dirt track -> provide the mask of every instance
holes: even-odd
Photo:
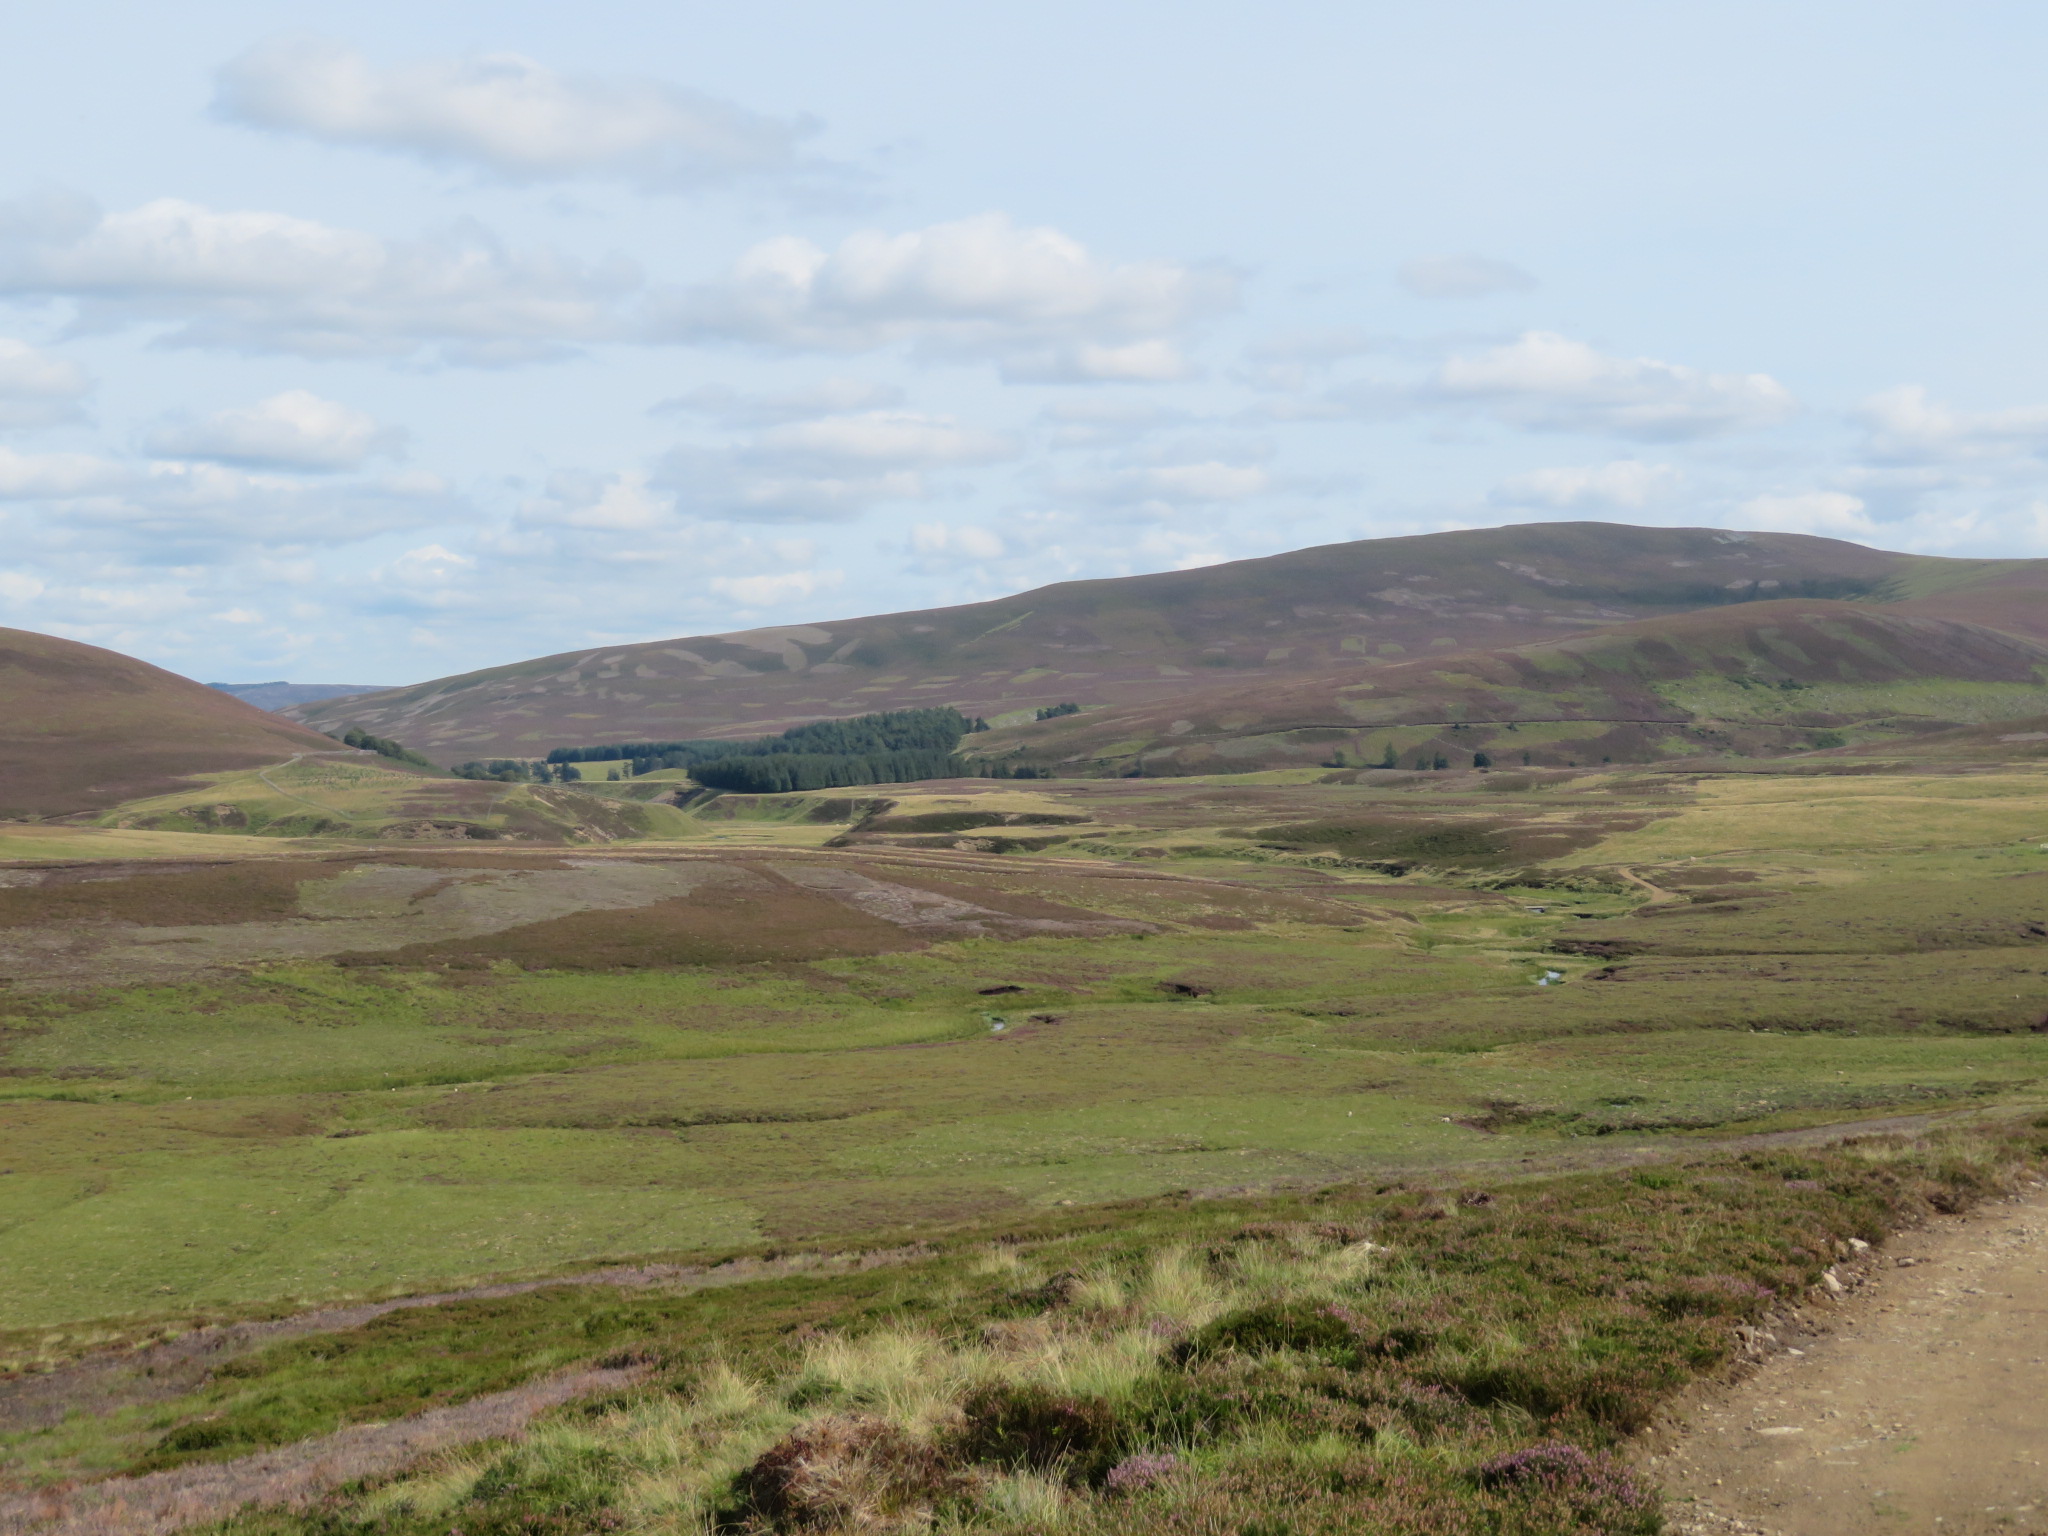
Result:
[[[2048,1533],[2048,1194],[2037,1184],[2016,1202],[1998,1202],[1899,1236],[1839,1272],[1851,1285],[1840,1300],[1823,1304],[1801,1330],[1779,1329],[1780,1349],[1739,1385],[1703,1395],[1689,1411],[1690,1426],[1668,1455],[1648,1457],[1649,1468],[1665,1477],[1674,1536],[1860,1536],[1876,1530],[1907,1536]]]
[[[516,1434],[536,1414],[576,1398],[629,1385],[641,1374],[636,1369],[592,1369],[566,1372],[507,1391],[386,1424],[354,1426],[334,1434],[223,1463],[205,1464],[81,1487],[0,1499],[0,1536],[158,1536],[226,1516],[246,1504],[302,1506],[332,1488],[361,1479],[389,1475],[435,1451],[458,1444]]]

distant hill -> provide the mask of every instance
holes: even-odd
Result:
[[[188,775],[283,762],[295,753],[337,750],[334,741],[213,689],[110,650],[26,631],[0,628],[0,818],[42,817],[101,808],[135,797],[170,792]]]
[[[1000,600],[950,608],[574,651],[342,701],[291,706],[287,713],[327,731],[352,725],[398,739],[444,763],[489,756],[534,756],[560,745],[765,733],[813,719],[944,703],[990,718],[1069,700],[1092,706],[1141,707],[1232,686],[1279,687],[1336,669],[1359,674],[1470,649],[1494,650],[1634,621],[1788,597],[1877,601],[1903,597],[1909,583],[1963,585],[2012,563],[1930,560],[1799,535],[1558,523],[1344,543],[1187,571],[1054,585]]]
[[[361,694],[386,691],[390,685],[299,684],[282,681],[259,683],[210,683],[205,686],[232,695],[263,710],[276,711],[292,705],[307,704]]]
[[[1482,753],[1498,767],[1582,765],[1707,754],[1764,754],[1845,746],[1853,732],[1886,736],[1934,731],[1961,721],[2022,720],[2048,709],[2048,642],[1909,610],[1912,605],[1781,599],[1643,620],[1556,640],[1407,662],[1369,671],[1343,668],[1279,684],[1217,689],[1187,699],[1114,707],[972,737],[967,750],[995,761],[1058,767],[1061,772],[1177,775],[1294,766],[1469,768]],[[1972,732],[1988,744],[2025,726]]]

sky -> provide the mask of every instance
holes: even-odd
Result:
[[[1090,0],[720,4],[618,0],[307,4],[80,0],[15,16],[0,69],[0,519],[0,623],[107,645],[203,680],[396,684],[597,645],[971,602],[1057,581],[1196,566],[1341,540],[1561,519],[1794,531],[1946,556],[2048,556],[2048,91],[2048,12],[2037,5],[1814,0],[1440,0],[1435,4]]]

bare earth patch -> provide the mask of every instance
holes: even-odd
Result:
[[[1811,1337],[1783,1336],[1793,1347],[1771,1356],[1737,1386],[1702,1399],[1672,1453],[1651,1463],[1666,1477],[1674,1536],[1861,1536],[1874,1530],[1967,1536],[2048,1532],[2048,1196],[2037,1186],[2019,1201],[1990,1203],[1966,1219],[1945,1218],[1869,1253],[1833,1318]]]
[[[148,1475],[0,1499],[0,1536],[156,1536],[227,1516],[245,1505],[300,1507],[341,1484],[391,1474],[438,1450],[467,1442],[515,1435],[537,1414],[582,1396],[617,1389],[636,1382],[644,1368],[585,1368],[561,1373],[523,1386],[386,1424],[353,1426],[330,1435],[231,1461],[184,1467]]]

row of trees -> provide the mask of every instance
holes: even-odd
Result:
[[[451,771],[455,776],[475,780],[491,780],[503,782],[579,782],[582,778],[582,772],[570,763],[554,764],[521,760],[497,759],[469,761],[456,766]]]
[[[872,754],[827,754],[793,753],[724,758],[691,766],[691,777],[707,787],[752,794],[795,792],[881,783],[894,783],[962,776],[973,772],[949,751],[915,750]]]
[[[397,741],[373,735],[351,726],[344,734],[325,733],[347,746],[359,750],[367,750],[393,760],[432,770],[436,766],[423,756],[405,747]]]

